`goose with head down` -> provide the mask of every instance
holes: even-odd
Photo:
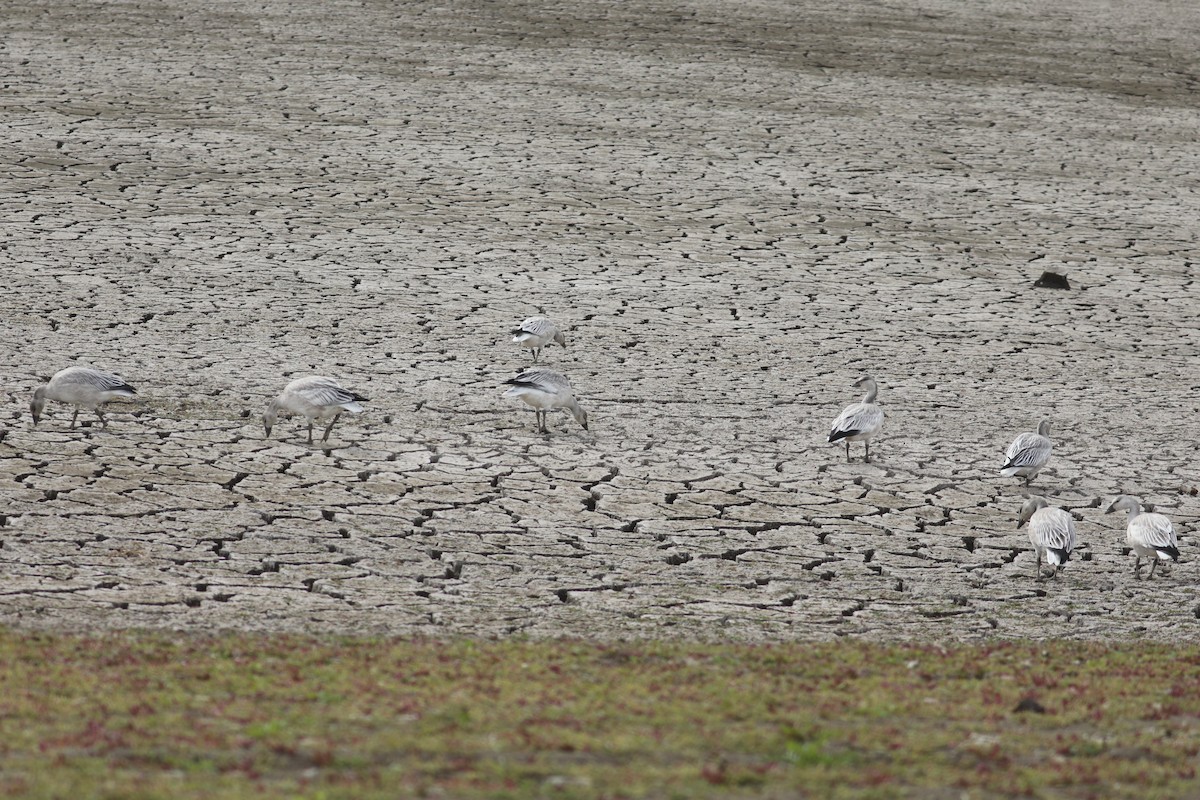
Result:
[[[535,365],[542,350],[551,343],[556,343],[565,348],[566,344],[565,336],[558,328],[554,322],[545,317],[534,317],[524,320],[518,328],[513,331],[513,342],[532,350]]]
[[[552,370],[541,368],[533,368],[522,372],[505,383],[512,386],[504,393],[504,397],[518,398],[534,408],[539,432],[548,433],[546,418],[549,410],[564,408],[568,410],[584,429],[588,430],[588,416],[576,399],[570,383],[566,376]]]
[[[47,401],[51,400],[73,404],[75,408],[70,425],[73,429],[80,409],[94,412],[100,420],[103,427],[107,428],[107,422],[100,407],[111,400],[136,397],[136,390],[117,375],[88,367],[76,366],[64,369],[56,373],[47,384],[35,390],[30,408],[35,427],[40,420]]]
[[[313,421],[332,418],[325,430],[321,441],[327,441],[332,428],[343,412],[360,413],[364,410],[360,403],[369,399],[345,388],[332,378],[321,376],[309,376],[296,379],[287,384],[282,393],[269,404],[263,416],[263,424],[268,438],[280,413],[306,416],[308,423],[308,443],[313,444]]]

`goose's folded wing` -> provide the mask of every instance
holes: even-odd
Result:
[[[135,389],[118,376],[93,369],[80,369],[74,371],[67,376],[69,382],[88,386],[103,392],[124,392],[135,393]]]
[[[553,324],[547,318],[531,318],[522,322],[520,327],[513,331],[514,335],[518,335],[523,333],[535,336],[545,335],[553,329]]]
[[[1049,457],[1052,445],[1048,439],[1037,434],[1024,433],[1017,437],[1009,447],[1006,453],[1006,462],[1003,468],[1036,466],[1045,462]]]
[[[845,437],[874,431],[882,424],[884,416],[882,409],[875,405],[859,403],[848,407],[841,413],[831,426],[830,441]]]
[[[332,382],[317,382],[298,388],[295,392],[314,406],[323,407],[339,406],[367,399],[355,393],[345,389]]]
[[[565,376],[550,370],[532,369],[524,371],[505,383],[517,387],[534,389],[550,393],[554,393],[564,389],[569,389],[570,385]]]
[[[1141,529],[1142,537],[1147,546],[1169,550],[1177,547],[1177,538],[1172,523],[1165,515],[1156,514],[1142,514],[1135,521],[1142,522]]]
[[[1069,513],[1061,509],[1047,509],[1038,515],[1036,530],[1043,545],[1047,548],[1069,552],[1074,549],[1076,538],[1073,518]]]

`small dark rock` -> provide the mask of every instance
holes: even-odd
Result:
[[[1029,712],[1041,714],[1046,713],[1046,709],[1037,700],[1030,696],[1026,696],[1018,703],[1014,710],[1014,713],[1022,713]]]
[[[1062,275],[1048,271],[1044,271],[1041,276],[1033,284],[1036,288],[1071,289],[1070,285],[1066,277]]]

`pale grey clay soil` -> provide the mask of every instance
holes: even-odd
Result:
[[[0,625],[75,630],[134,627],[419,635],[654,637],[755,641],[859,637],[945,641],[1011,637],[1194,640],[1200,630],[1195,521],[1199,515],[1196,235],[1200,225],[1200,7],[1193,3],[732,0],[690,2],[433,0],[10,0],[1,7],[0,345],[4,359],[0,447]],[[1057,580],[1035,582],[1033,553],[1016,520],[1024,488],[998,474],[1009,441],[1051,419],[1054,456],[1033,487],[1076,516],[1080,546]],[[549,347],[542,360],[569,375],[591,420],[589,433],[560,411],[538,435],[531,410],[501,397],[502,383],[530,360],[509,338],[517,322],[542,313],[565,328],[568,348]],[[260,414],[291,376],[326,374],[370,398],[366,414],[340,419],[325,448],[304,443],[303,420],[282,420],[266,440]],[[80,362],[116,372],[137,387],[142,402],[110,405],[108,426],[56,403],[35,429],[27,409],[33,390],[58,369]],[[1136,581],[1120,515],[1102,514],[1114,494],[1131,493],[1176,520],[1183,560],[1165,575]],[[876,375],[887,418],[867,464],[824,439],[862,374]],[[1070,291],[1032,288],[1044,270],[1067,274]]]

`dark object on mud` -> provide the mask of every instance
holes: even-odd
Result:
[[[1046,713],[1046,709],[1037,700],[1030,696],[1026,696],[1018,703],[1014,710],[1015,713],[1031,712],[1041,714]]]
[[[1038,288],[1071,289],[1070,285],[1066,277],[1062,275],[1048,271],[1044,271],[1041,276],[1035,281],[1033,285]]]

